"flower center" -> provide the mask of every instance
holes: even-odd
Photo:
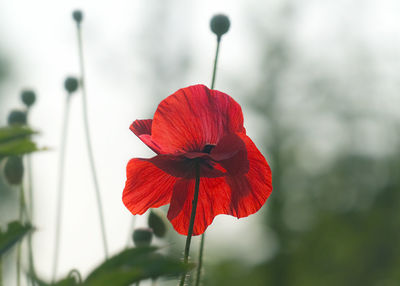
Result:
[[[215,146],[215,145],[210,144],[206,144],[203,149],[202,152],[204,153],[208,153],[208,155],[211,151]]]

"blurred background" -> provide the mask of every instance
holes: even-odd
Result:
[[[63,110],[66,96],[63,86],[66,75],[79,76],[76,28],[71,16],[73,10],[79,8],[85,13],[82,27],[86,69],[89,117],[95,158],[104,206],[106,230],[111,253],[124,249],[132,230],[132,217],[121,202],[127,161],[133,157],[150,157],[154,154],[129,131],[129,126],[134,119],[152,118],[158,102],[180,88],[199,83],[210,84],[216,41],[209,29],[209,20],[215,13],[225,13],[231,18],[231,29],[222,39],[216,84],[216,88],[234,97],[243,107],[246,130],[272,166],[274,191],[263,208],[255,215],[239,220],[226,216],[218,216],[207,230],[205,253],[204,285],[308,285],[370,285],[383,286],[400,285],[400,154],[399,150],[400,96],[400,22],[398,16],[400,2],[396,0],[340,0],[194,1],[130,0],[98,1],[0,0],[0,125],[5,125],[10,110],[23,108],[19,98],[22,89],[30,88],[36,91],[37,102],[29,115],[30,125],[41,133],[34,138],[39,145],[50,149],[33,155],[34,223],[37,229],[33,237],[36,270],[44,278],[50,279],[54,242],[58,165]],[[73,267],[85,274],[103,260],[100,229],[84,136],[81,93],[73,94],[68,133],[64,203],[59,274],[64,276]],[[4,226],[18,216],[17,192],[0,176],[0,225]],[[181,256],[184,240],[170,228],[168,242],[158,242]],[[14,285],[14,252],[9,252],[3,262],[6,285]],[[134,227],[144,225],[145,217],[136,217]],[[194,238],[192,246],[193,254],[198,248],[198,238]]]

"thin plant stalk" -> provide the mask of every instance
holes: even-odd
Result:
[[[29,217],[28,221],[32,224],[33,224],[34,201],[33,198],[33,183],[32,176],[33,178],[32,165],[32,158],[30,154],[28,154],[26,159],[27,169],[27,183],[28,187],[29,205]],[[33,279],[36,278],[36,274],[34,264],[33,250],[32,241],[32,232],[28,232],[28,252],[29,272],[29,276],[33,285]],[[28,107],[27,112],[27,118],[28,118],[30,111],[30,107]]]
[[[20,186],[19,206],[19,220],[22,224],[24,220],[24,215],[29,221],[27,211],[25,203],[24,189],[22,183]],[[17,258],[16,262],[17,270],[16,268],[17,282],[17,286],[21,286],[21,253],[22,241],[18,242],[17,251]]]
[[[82,101],[83,105],[83,112],[84,126],[86,135],[86,139],[87,147],[92,174],[93,182],[94,184],[97,203],[100,222],[101,230],[104,252],[106,259],[108,259],[108,250],[106,234],[102,203],[101,198],[100,190],[97,177],[95,166],[90,134],[89,128],[89,124],[87,108],[87,96],[85,82],[85,74],[84,63],[83,50],[82,37],[81,26],[79,21],[77,21],[77,31],[79,59],[81,78]]]
[[[3,273],[2,262],[2,258],[0,255],[0,286],[3,286]]]
[[[205,236],[205,231],[201,236],[200,246],[198,260],[197,267],[197,271],[194,285],[197,286],[200,284],[200,280],[202,267],[203,257],[204,248]],[[217,44],[215,57],[214,61],[212,78],[211,85],[211,89],[214,89],[216,77],[216,73],[218,60],[221,37],[217,37]]]
[[[33,196],[33,191],[32,172],[32,161],[31,156],[29,153],[26,157],[27,171],[27,184],[28,188],[27,189],[28,193],[29,209],[29,216],[31,223],[33,220],[33,211],[34,207]],[[30,107],[28,107],[26,113],[28,119],[29,117],[30,111]]]
[[[53,261],[52,278],[52,282],[54,282],[57,274],[59,258],[60,242],[60,237],[62,221],[62,215],[64,188],[64,176],[66,148],[67,137],[69,117],[70,103],[71,94],[68,94],[66,100],[65,106],[63,123],[61,131],[61,143],[59,156],[58,177],[58,186],[57,205],[57,209],[55,227],[55,245]]]
[[[197,271],[196,276],[195,282],[195,286],[198,286],[200,283],[201,272],[202,268],[203,256],[204,248],[205,234],[204,232],[201,236],[200,247],[198,259]]]
[[[128,248],[132,240],[132,232],[135,226],[136,218],[134,215],[131,220],[130,226],[129,229],[129,233],[126,244],[126,248]]]
[[[21,245],[19,241],[17,249],[17,262],[16,260],[17,265],[16,272],[17,286],[20,286],[21,284],[21,279],[20,275],[21,269]]]
[[[33,196],[32,177],[32,164],[31,155],[27,155],[26,164],[27,162],[27,180],[28,190],[29,208],[29,216],[31,221],[33,221],[33,207],[34,209],[33,202]]]
[[[195,167],[195,187],[194,194],[192,202],[192,210],[189,225],[188,234],[186,240],[185,248],[184,253],[184,263],[187,264],[189,255],[191,240],[193,234],[193,230],[195,219],[198,200],[199,193],[200,177],[200,167],[199,162],[196,162]],[[180,281],[180,286],[183,286],[185,282],[186,276],[186,274],[183,274]]]
[[[219,36],[217,39],[217,44],[215,58],[214,60],[213,71],[211,85],[211,89],[215,89],[214,88],[216,77],[216,73],[218,58],[219,54],[219,50],[221,38]]]

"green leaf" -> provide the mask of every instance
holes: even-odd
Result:
[[[33,152],[38,150],[38,149],[35,143],[33,142],[28,138],[20,138],[14,140],[8,141],[4,143],[0,143],[0,157],[4,157],[12,155],[22,155],[24,154]]]
[[[1,127],[0,130],[0,144],[9,141],[28,137],[31,135],[36,134],[36,132],[27,127],[17,126],[8,126],[6,127]]]
[[[38,150],[36,145],[30,138],[31,135],[35,134],[35,132],[27,127],[14,126],[12,127],[0,127],[0,159],[7,156],[14,155],[20,155],[33,152]]]
[[[87,278],[83,285],[88,286],[106,286],[110,285],[117,286],[127,286],[144,279],[155,278],[162,276],[176,277],[192,269],[193,265],[189,264],[185,264],[178,259],[167,257],[155,252],[158,249],[154,247],[139,247],[125,250],[107,260],[93,271]]]
[[[20,240],[31,230],[32,230],[32,226],[30,225],[22,225],[19,221],[15,221],[8,224],[8,228],[6,232],[1,232],[0,230],[0,256],[3,254]]]

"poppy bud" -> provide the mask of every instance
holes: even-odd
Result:
[[[6,179],[8,183],[12,185],[16,185],[21,184],[23,175],[24,168],[23,166],[22,157],[18,156],[9,156],[7,159],[4,169],[4,174]]]
[[[35,102],[36,98],[35,92],[32,90],[23,90],[21,94],[21,98],[23,103],[28,107],[32,106]]]
[[[73,11],[72,15],[74,20],[75,20],[79,25],[81,21],[82,23],[83,15],[82,11],[78,10],[74,10],[76,11]]]
[[[27,119],[26,112],[18,110],[12,110],[8,117],[8,125],[26,125],[27,123]]]
[[[67,77],[64,83],[64,86],[68,93],[71,94],[77,90],[79,85],[78,79],[74,77]]]
[[[166,223],[162,216],[159,212],[153,210],[152,209],[148,218],[148,223],[149,227],[153,230],[155,236],[159,238],[160,238],[164,237],[167,231]]]
[[[226,15],[220,14],[217,15],[213,16],[210,22],[210,27],[212,31],[212,32],[216,34],[218,39],[220,39],[224,33],[228,32],[230,26],[230,22],[229,18]]]
[[[150,245],[152,239],[153,233],[153,232],[151,229],[147,228],[139,228],[133,231],[133,241],[136,247],[145,247]]]

